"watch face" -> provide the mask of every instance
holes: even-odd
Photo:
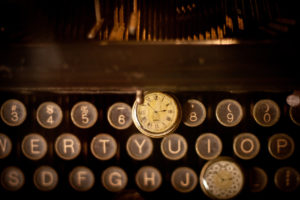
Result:
[[[243,173],[239,165],[230,159],[226,158],[220,158],[215,160],[209,161],[203,168],[201,172],[200,179],[201,187],[205,194],[214,199],[230,199],[234,197],[239,194],[243,187],[244,183],[244,178]]]
[[[133,120],[137,128],[143,133],[151,137],[161,137],[175,130],[178,126],[180,122],[181,118],[181,113],[180,106],[174,98],[169,95],[159,92],[153,92],[145,95],[143,104],[138,104],[136,101],[133,107]]]

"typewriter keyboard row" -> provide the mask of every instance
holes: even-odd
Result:
[[[128,199],[151,199],[167,192],[174,199],[186,197],[228,199],[234,196],[235,191],[240,186],[239,195],[244,198],[259,197],[263,195],[279,196],[300,195],[299,191],[300,177],[299,173],[300,165],[296,160],[300,153],[298,149],[300,126],[300,107],[289,107],[286,101],[289,92],[250,92],[240,93],[218,92],[187,92],[167,93],[178,102],[177,110],[173,110],[171,104],[177,104],[159,93],[145,98],[140,109],[136,102],[136,96],[132,93],[90,93],[16,92],[2,92],[0,99],[1,106],[0,139],[0,192],[42,192],[46,191],[57,192],[100,192],[118,200],[120,194],[129,195]],[[227,177],[233,188],[224,190],[214,190],[215,184],[226,186],[225,178],[216,179],[210,177],[213,173]],[[169,132],[157,136],[156,134],[171,122],[177,125]],[[147,104],[152,114],[153,121],[147,119]],[[156,101],[163,102],[164,106],[157,106]],[[223,172],[222,166],[227,166],[227,172]],[[177,123],[174,117],[179,115]],[[137,115],[136,120],[134,114],[134,108]],[[233,175],[229,177],[232,169]]]

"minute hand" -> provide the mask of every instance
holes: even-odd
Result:
[[[156,111],[148,102],[147,105],[156,113],[159,111]]]

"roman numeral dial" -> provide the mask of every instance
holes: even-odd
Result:
[[[158,138],[168,134],[175,130],[178,126],[180,122],[181,118],[181,109],[179,104],[177,100],[173,97],[167,94],[159,92],[154,92],[150,93],[145,93],[144,100],[143,104],[138,104],[136,101],[133,106],[133,119],[134,123],[139,130],[146,135],[154,138]]]

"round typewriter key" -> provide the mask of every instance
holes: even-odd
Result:
[[[22,142],[22,151],[25,156],[29,159],[34,160],[38,160],[42,158],[46,155],[47,151],[48,148],[47,143],[43,136],[34,133],[26,136],[24,138]]]
[[[93,186],[95,181],[95,178],[93,172],[88,168],[83,166],[80,166],[76,167],[70,172],[69,177],[69,182],[72,187],[73,188],[78,191],[86,191],[90,190]]]
[[[130,137],[127,142],[126,147],[127,151],[130,156],[131,157],[136,160],[144,160],[148,158],[152,153],[153,149],[153,145],[152,140],[148,137],[144,135],[140,134],[135,134],[131,136]]]
[[[195,127],[201,125],[204,121],[206,117],[206,110],[203,104],[199,101],[195,99],[190,99],[184,104],[183,111],[183,121],[185,125],[191,127]]]
[[[55,142],[55,150],[58,156],[63,159],[66,160],[71,160],[76,158],[80,153],[81,149],[81,145],[80,141],[75,135],[68,133],[64,133],[57,138]]]
[[[173,134],[166,136],[161,142],[161,150],[163,154],[167,159],[172,160],[178,160],[184,157],[187,151],[188,147],[187,143],[184,137],[178,134]]]
[[[243,115],[243,111],[241,105],[236,101],[232,99],[225,99],[218,103],[217,107],[216,108],[216,117],[219,123],[227,127],[232,127],[238,125],[242,119]]]
[[[256,122],[260,125],[265,127],[269,127],[274,125],[275,124],[276,124],[280,117],[280,111],[279,107],[276,102],[273,101],[269,99],[264,99],[259,101],[254,105],[253,112],[253,116]]]
[[[92,153],[97,159],[102,160],[108,160],[112,158],[116,154],[117,150],[117,144],[114,138],[111,136],[107,134],[98,134],[98,135],[94,137],[91,143],[91,151]]]
[[[140,168],[137,173],[135,177],[136,183],[138,187],[142,190],[146,192],[152,192],[158,189],[160,186],[162,182],[162,177],[160,171],[155,168],[151,166],[145,166],[141,168]]]
[[[268,141],[268,149],[271,155],[275,158],[281,160],[289,158],[293,153],[294,151],[295,146],[294,141],[291,137],[286,134],[280,133],[281,134],[276,134],[271,137]]]
[[[171,176],[171,183],[174,188],[175,189],[180,192],[185,193],[190,192],[195,189],[196,186],[198,181],[197,174],[191,168],[185,167],[180,167],[173,171],[173,172]]]
[[[119,192],[125,188],[128,180],[127,175],[125,171],[119,167],[112,166],[103,171],[101,178],[102,184],[108,191],[113,192]]]
[[[274,180],[276,187],[285,192],[289,192],[293,191],[297,189],[300,183],[300,176],[299,172],[295,169],[291,167],[282,167],[277,170],[274,177]]]
[[[296,125],[300,126],[300,106],[296,106],[298,107],[290,107],[289,114],[291,119]]]
[[[120,102],[113,104],[109,109],[107,115],[108,120],[111,126],[117,129],[121,130],[126,129],[131,126],[132,122],[132,113],[131,108],[128,104]]]
[[[262,169],[258,167],[254,167],[250,170],[249,175],[249,183],[250,191],[253,192],[260,192],[264,190],[267,184],[268,180],[268,178],[266,172]]]
[[[4,189],[11,191],[16,191],[20,189],[24,184],[25,180],[25,178],[23,172],[17,167],[11,166],[4,169],[1,174],[1,185],[2,185]]]
[[[233,148],[236,155],[240,158],[246,160],[252,159],[253,158],[259,153],[260,149],[260,143],[258,139],[254,134],[250,133],[242,133],[235,137],[233,144]]]
[[[62,110],[61,110],[60,106],[53,102],[44,102],[38,107],[36,115],[38,123],[43,127],[49,129],[55,128],[61,123],[63,116]]]
[[[1,108],[1,117],[4,123],[5,122],[7,125],[12,126],[18,126],[22,124],[26,118],[27,113],[24,104],[18,100],[14,99],[10,99],[3,103],[3,104]]]
[[[9,137],[4,134],[0,133],[0,159],[3,159],[7,157],[10,153],[12,149],[12,143]]]
[[[222,142],[220,138],[216,135],[212,133],[205,133],[201,135],[200,135],[197,140],[195,146],[197,154],[203,159],[209,160],[217,158],[221,153],[222,151]]]
[[[77,127],[85,129],[88,128],[92,127],[96,122],[98,117],[98,113],[96,107],[92,104],[91,103],[86,101],[81,101],[83,102],[78,102],[78,103],[74,105],[71,111],[71,119],[72,121]]]
[[[50,191],[54,189],[57,186],[58,182],[58,175],[57,173],[52,167],[48,166],[40,166],[34,173],[33,179],[34,183],[34,184],[39,190],[44,191]]]

